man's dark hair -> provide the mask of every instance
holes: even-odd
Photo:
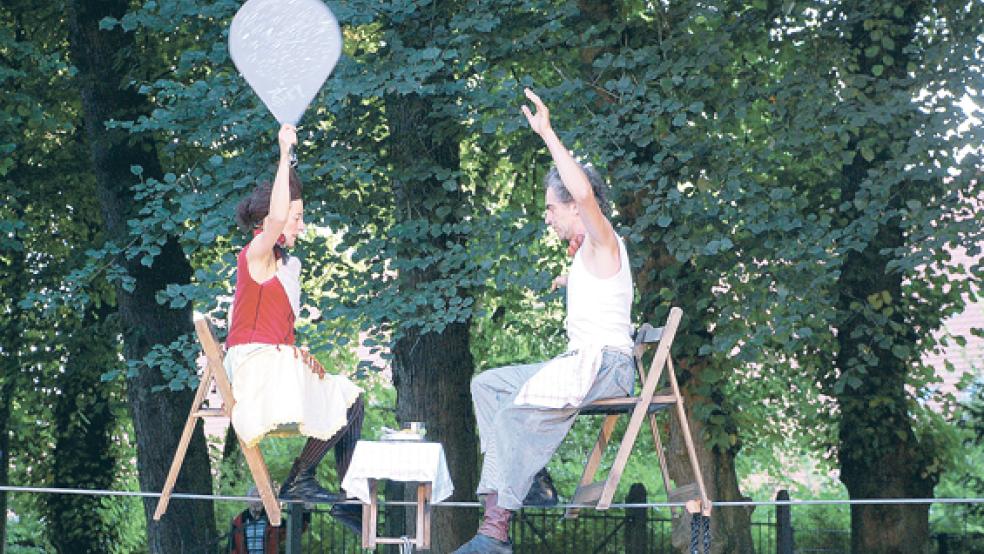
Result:
[[[607,200],[607,186],[600,174],[592,165],[579,163],[578,164],[586,175],[593,191],[597,202],[603,213],[606,217],[610,216],[611,209]],[[573,198],[561,179],[557,167],[553,166],[545,177],[544,182],[545,190],[553,189],[557,197],[565,204],[573,202]]]

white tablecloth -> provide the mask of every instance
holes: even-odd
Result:
[[[368,479],[385,479],[414,482],[432,482],[432,502],[439,502],[449,497],[454,491],[442,445],[434,442],[404,441],[358,441],[348,470],[341,485],[348,495],[354,497],[367,504],[371,501]]]

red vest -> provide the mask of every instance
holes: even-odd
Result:
[[[281,344],[293,345],[295,341],[294,328],[295,316],[286,292],[280,280],[276,275],[261,284],[255,281],[250,274],[246,254],[249,244],[238,255],[236,285],[233,307],[232,321],[226,343],[227,347],[248,343]]]

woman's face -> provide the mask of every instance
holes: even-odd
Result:
[[[288,217],[286,225],[283,230],[283,234],[285,238],[285,246],[289,248],[293,247],[299,235],[303,234],[305,228],[303,218],[303,201],[299,199],[290,202]]]

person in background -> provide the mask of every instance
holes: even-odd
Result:
[[[232,520],[228,543],[228,553],[233,554],[279,554],[281,545],[286,539],[286,531],[287,527],[284,522],[278,527],[272,527],[259,498],[258,489],[254,486],[249,489],[247,496],[257,498],[249,503],[248,508],[240,513]],[[311,516],[309,511],[304,511],[302,532],[306,530],[309,524]]]

